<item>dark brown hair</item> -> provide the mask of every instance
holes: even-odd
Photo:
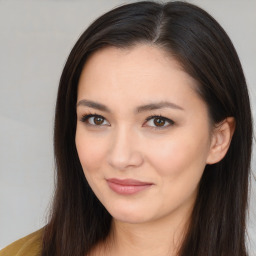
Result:
[[[191,4],[180,2],[171,2],[164,4],[144,1],[125,5],[117,8],[105,14],[96,20],[81,36],[71,51],[65,66],[60,80],[56,108],[54,138],[54,147],[56,163],[57,177],[56,191],[49,223],[45,226],[42,256],[49,256],[84,256],[96,244],[108,236],[112,218],[95,196],[85,178],[77,153],[75,143],[77,86],[81,71],[89,55],[102,48],[109,46],[124,48],[140,43],[146,43],[153,44],[170,53],[180,62],[186,72],[198,82],[198,92],[207,104],[210,118],[215,124],[231,116],[236,119],[236,127],[230,147],[224,159],[216,164],[206,166],[203,176],[200,182],[198,196],[192,214],[189,228],[179,252],[179,256],[246,256],[245,235],[247,202],[248,198],[248,186],[252,141],[252,120],[249,100],[246,83],[239,59],[231,41],[220,25],[205,11]]]

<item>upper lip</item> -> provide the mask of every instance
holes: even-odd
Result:
[[[109,178],[111,179],[107,179],[107,181],[113,183],[126,186],[140,186],[147,185],[151,185],[154,183],[149,182],[145,182],[133,179],[125,179]]]

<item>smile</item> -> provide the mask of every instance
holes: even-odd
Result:
[[[152,186],[153,184],[154,183],[143,182],[136,180],[130,179],[126,179],[122,180],[113,178],[114,179],[107,179],[108,187],[109,185],[110,189],[119,194],[126,195],[131,195],[137,193],[146,189]]]

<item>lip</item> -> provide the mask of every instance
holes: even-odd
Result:
[[[109,185],[110,189],[119,194],[124,195],[130,195],[135,194],[146,189],[147,189],[153,185],[153,183],[147,182],[143,182],[138,180],[130,179],[122,179],[110,178],[112,179],[107,179],[108,187]]]

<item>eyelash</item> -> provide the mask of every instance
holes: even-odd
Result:
[[[162,116],[163,115],[152,115],[145,119],[146,123],[152,119],[154,119],[158,118],[164,121],[169,123],[169,125],[161,127],[153,126],[149,126],[149,128],[151,128],[155,130],[159,130],[167,128],[173,125],[174,125],[174,121],[172,121],[172,120]],[[106,120],[104,117],[95,113],[94,114],[90,113],[89,114],[85,114],[81,117],[80,121],[84,123],[89,126],[93,126],[97,128],[101,128],[103,126],[101,125],[94,125],[87,123],[88,119],[91,117],[98,117],[103,119]]]

